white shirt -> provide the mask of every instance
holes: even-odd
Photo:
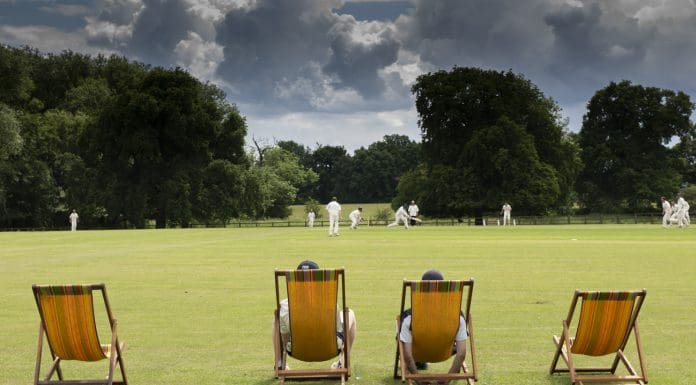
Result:
[[[357,209],[356,209],[349,214],[349,218],[354,221],[359,219],[361,215],[361,212]]]
[[[670,215],[671,215],[671,207],[668,201],[666,200],[665,200],[662,205],[663,210],[663,214]]]
[[[309,212],[308,215],[308,219],[313,221],[315,218],[315,213],[313,212]]]
[[[398,220],[398,218],[408,217],[406,210],[402,207],[404,206],[400,206],[398,210],[396,211],[395,216]]]
[[[505,204],[504,206],[503,204],[503,211],[506,213],[510,213],[511,211],[511,206],[509,204]]]
[[[69,218],[72,224],[73,223],[77,223],[78,217],[79,217],[77,213],[74,212],[70,214]]]
[[[419,209],[417,205],[415,204],[411,204],[408,208],[408,214],[413,217],[417,216],[419,211]]]
[[[336,201],[331,201],[328,205],[327,203],[326,209],[329,213],[330,214],[339,214],[341,210],[341,208],[340,204]]]

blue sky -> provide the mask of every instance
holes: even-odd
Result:
[[[154,65],[167,67],[182,66],[200,79],[218,84],[247,119],[249,136],[271,144],[277,140],[294,140],[313,148],[317,145],[343,145],[350,151],[366,146],[388,134],[402,134],[420,140],[420,132],[410,88],[418,75],[459,65],[511,71],[524,75],[560,105],[572,131],[579,130],[588,99],[611,81],[629,80],[635,83],[683,91],[696,99],[696,6],[693,0],[417,0],[401,1],[281,0],[0,0],[0,42],[12,46],[28,45],[45,52],[75,51],[90,54],[116,54]]]

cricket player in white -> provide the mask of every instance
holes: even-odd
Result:
[[[503,221],[503,226],[508,225],[510,225],[511,206],[506,202],[502,207]]]
[[[682,196],[679,196],[676,204],[677,210],[677,222],[680,228],[683,227],[687,226],[685,216],[685,212],[687,209],[688,203],[686,203],[686,202]]]
[[[71,224],[71,231],[76,231],[77,225],[79,220],[79,216],[76,211],[77,210],[72,210],[72,212],[69,216],[69,220]]]
[[[329,236],[339,236],[339,222],[341,210],[341,206],[337,201],[337,197],[333,197],[331,203],[327,204],[326,209],[329,215]]]
[[[349,219],[351,220],[351,224],[350,228],[352,229],[356,229],[362,219],[361,217],[362,209],[361,207],[357,207],[359,208],[353,211],[349,214]]]
[[[395,216],[395,221],[387,226],[387,227],[391,227],[399,225],[399,222],[403,222],[404,225],[407,230],[409,226],[408,223],[410,218],[407,212],[404,208],[404,206],[400,206],[398,210],[396,211]]]
[[[316,216],[314,212],[313,211],[309,211],[308,216],[308,227],[313,227],[315,218]]]
[[[665,197],[661,197],[663,213],[663,222],[662,227],[666,228],[671,226],[671,223],[670,219],[672,215],[672,209],[670,205],[669,201],[666,200]]]
[[[408,213],[410,217],[411,223],[411,225],[415,225],[416,223],[417,218],[419,210],[418,206],[414,203],[416,202],[412,200],[408,208]]]

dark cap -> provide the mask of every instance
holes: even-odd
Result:
[[[422,280],[443,280],[444,278],[442,274],[439,270],[433,269],[432,269],[425,272],[422,277]]]
[[[297,267],[297,270],[306,270],[319,269],[319,265],[313,261],[309,260],[304,260],[306,261],[302,261]]]

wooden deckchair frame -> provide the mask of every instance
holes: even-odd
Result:
[[[572,352],[572,347],[575,341],[575,337],[570,338],[570,330],[575,310],[580,299],[585,297],[589,294],[595,293],[601,295],[607,295],[612,292],[592,292],[575,290],[568,315],[563,321],[563,333],[559,336],[553,335],[554,344],[556,348],[550,369],[550,374],[559,373],[569,373],[572,383],[582,385],[586,383],[607,382],[620,382],[624,384],[628,383],[642,385],[648,382],[646,366],[638,327],[637,318],[642,307],[646,294],[646,289],[640,291],[624,292],[632,297],[633,304],[628,323],[624,331],[624,336],[614,356],[613,362],[610,367],[600,367],[580,368],[576,367],[573,361],[573,354],[584,354]],[[624,352],[632,331],[635,339],[640,372],[636,371]],[[629,374],[624,376],[615,374],[620,362],[622,363]],[[567,368],[558,368],[558,361],[562,356]]]
[[[46,318],[41,303],[41,290],[50,286],[31,285],[33,292],[41,320],[40,320],[36,363],[35,368],[34,385],[64,384],[101,385],[128,385],[122,355],[124,344],[119,341],[117,333],[117,321],[112,314],[104,283],[86,285],[64,285],[64,287],[79,287],[89,290],[91,313],[92,320],[94,319],[93,294],[95,290],[101,291],[108,319],[111,332],[110,345],[99,345],[98,336],[96,342],[99,346],[93,348],[102,350],[105,346],[109,348],[109,356],[103,355],[103,359],[109,359],[109,367],[107,376],[103,379],[85,380],[65,380],[60,365],[64,358],[56,354],[47,331]],[[47,339],[52,358],[52,364],[44,378],[40,379],[41,364],[42,358],[44,335]],[[114,373],[116,369],[117,364],[121,373],[121,380],[114,381]],[[58,376],[58,380],[51,380],[54,374]],[[64,359],[77,360],[74,356]],[[56,287],[55,284],[49,287]],[[97,325],[89,325],[94,327]]]
[[[417,374],[408,373],[404,356],[404,343],[400,341],[399,336],[401,329],[401,316],[404,312],[407,293],[407,289],[409,289],[409,299],[412,295],[415,284],[422,281],[413,281],[403,280],[400,311],[396,318],[396,339],[397,345],[393,376],[396,379],[400,379],[404,382],[408,381],[409,385],[416,381],[443,381],[464,379],[469,385],[472,385],[474,381],[478,381],[476,353],[474,339],[473,323],[470,311],[474,284],[474,278],[463,281],[441,281],[444,282],[462,282],[461,291],[467,288],[465,311],[461,311],[461,301],[459,312],[457,312],[457,316],[463,313],[466,321],[468,334],[467,342],[469,346],[469,354],[471,365],[471,372],[464,360],[460,373],[426,373],[422,372]]]
[[[304,379],[341,378],[341,384],[345,384],[345,382],[350,375],[350,349],[351,349],[349,317],[349,309],[346,304],[345,287],[345,273],[343,268],[337,269],[321,269],[328,271],[336,271],[337,286],[341,287],[340,296],[341,306],[343,318],[343,347],[338,354],[331,357],[326,357],[327,360],[339,356],[342,363],[342,368],[310,369],[301,369],[295,370],[287,369],[288,354],[285,348],[280,331],[280,284],[281,278],[285,279],[286,289],[288,282],[288,275],[297,272],[297,270],[275,270],[276,308],[275,313],[275,321],[276,329],[274,330],[280,347],[281,357],[281,364],[278,368],[278,363],[274,361],[274,368],[276,377],[280,379],[280,384],[284,384],[285,380]],[[292,341],[293,347],[303,342],[293,337]],[[334,326],[337,321],[333,320]]]

